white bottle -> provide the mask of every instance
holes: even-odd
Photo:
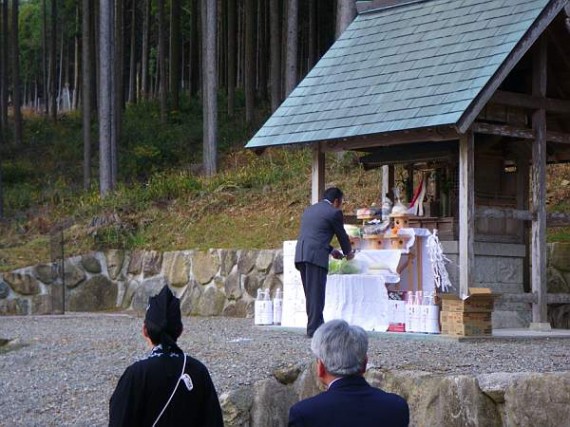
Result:
[[[411,320],[412,326],[412,332],[421,332],[420,316],[422,296],[422,291],[417,291],[413,300],[413,305],[412,316]]]
[[[273,323],[273,305],[271,299],[270,293],[270,289],[268,287],[265,291],[264,296],[264,325],[272,325]]]
[[[435,294],[431,294],[428,298],[426,326],[426,332],[433,334],[440,334],[439,319],[439,306],[435,302]]]
[[[278,325],[282,324],[281,323],[283,302],[282,293],[281,289],[278,288],[276,291],[274,300],[273,301],[273,324]]]
[[[257,325],[262,325],[264,312],[264,297],[262,289],[258,289],[257,292],[257,297],[254,303],[254,324]]]
[[[405,328],[406,332],[413,332],[413,327],[416,326],[412,324],[413,313],[414,309],[414,301],[415,299],[414,292],[408,290],[406,300],[405,324]]]

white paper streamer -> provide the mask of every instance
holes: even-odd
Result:
[[[434,229],[432,234],[427,239],[427,246],[433,272],[435,286],[445,292],[454,287],[449,280],[449,276],[445,264],[452,262],[445,255],[437,234],[437,229]]]

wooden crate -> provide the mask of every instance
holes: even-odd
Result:
[[[470,295],[465,299],[460,299],[457,295],[451,294],[442,294],[442,311],[451,312],[459,312],[463,313],[474,312],[493,312],[494,300],[498,295],[496,294],[492,294],[488,288],[470,288]]]

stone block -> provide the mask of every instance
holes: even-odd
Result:
[[[38,280],[30,274],[16,272],[4,273],[4,280],[12,289],[15,292],[22,295],[35,295],[41,292],[40,286]]]
[[[242,274],[247,274],[251,272],[255,265],[257,257],[258,251],[256,250],[244,250],[241,251],[237,265],[238,265],[238,271]]]
[[[199,316],[218,316],[222,313],[225,303],[226,299],[224,293],[219,290],[214,286],[208,286],[203,292],[198,301],[197,309]]]
[[[475,281],[479,283],[483,282],[504,283],[523,283],[523,260],[519,258],[497,257],[486,257],[480,256],[475,258]]]
[[[10,288],[7,283],[6,283],[2,280],[0,280],[0,299],[4,299],[8,297],[10,293]]]
[[[220,269],[220,260],[216,253],[209,252],[195,252],[192,261],[192,270],[193,276],[201,285],[209,284]]]
[[[52,305],[52,299],[50,295],[46,294],[36,295],[32,297],[31,314],[36,315],[43,315],[52,314],[53,310]]]
[[[181,251],[169,252],[164,253],[162,267],[162,273],[173,287],[183,287],[188,283],[190,274],[190,259],[189,254]]]
[[[131,308],[137,312],[144,313],[147,307],[149,297],[157,295],[164,286],[168,284],[166,278],[163,276],[156,276],[151,278],[143,280],[134,292],[132,300]]]
[[[181,313],[186,316],[199,314],[198,309],[198,303],[203,293],[203,286],[198,283],[194,280],[191,280],[187,286],[185,291],[181,298]]]
[[[248,303],[242,300],[236,301],[230,301],[224,308],[222,314],[225,318],[226,317],[246,318],[248,313]]]
[[[523,427],[546,426],[562,426],[567,425],[570,418],[570,372],[549,373],[543,374],[533,373],[515,380],[507,389],[504,394],[504,402],[505,425]]]
[[[274,257],[273,251],[266,250],[259,251],[255,261],[255,267],[257,271],[264,272],[268,272],[272,265]]]
[[[29,304],[27,300],[21,299],[4,299],[0,301],[0,315],[25,315],[29,314]]]
[[[286,427],[287,425],[289,408],[296,402],[296,397],[292,389],[280,383],[274,378],[270,378],[256,383],[251,412],[251,427],[265,427],[269,426],[280,427]]]
[[[257,298],[257,290],[260,289],[262,284],[257,274],[251,274],[242,276],[243,285],[243,289],[247,292],[247,294],[253,298]]]
[[[92,274],[97,274],[101,273],[102,269],[100,261],[97,258],[94,254],[87,254],[89,255],[84,255],[81,259],[81,264],[85,270],[86,271]]]
[[[237,263],[238,257],[237,251],[232,249],[228,250],[221,249],[218,254],[220,259],[220,274],[223,276],[227,276],[233,271],[234,267]]]
[[[83,284],[68,292],[68,298],[66,298],[66,310],[80,312],[85,312],[111,310],[116,308],[118,291],[117,284],[113,282],[103,275],[98,275],[90,278]]]
[[[70,259],[64,263],[64,282],[67,288],[72,289],[76,287],[85,280],[86,276],[84,270],[77,266]]]
[[[54,271],[54,264],[40,264],[35,266],[33,270],[35,277],[41,282],[45,284],[51,284],[54,280],[57,275]]]
[[[162,264],[162,253],[155,251],[148,251],[144,254],[142,266],[142,270],[144,277],[152,277],[157,275],[160,273]]]
[[[131,275],[139,275],[142,271],[143,260],[145,253],[142,251],[134,251],[131,255],[127,269],[127,273]]]
[[[250,387],[242,387],[222,394],[219,399],[223,414],[224,425],[227,427],[240,427],[249,426],[250,416],[250,412],[253,402],[253,389]]]
[[[107,267],[108,275],[112,280],[116,280],[121,272],[126,255],[124,250],[109,249],[104,252]]]
[[[226,296],[228,300],[236,300],[242,297],[243,292],[240,285],[240,276],[238,272],[234,271],[227,276],[224,283],[224,288]]]

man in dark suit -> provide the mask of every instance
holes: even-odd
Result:
[[[343,215],[340,209],[343,199],[343,192],[338,188],[332,187],[325,190],[322,200],[306,208],[302,216],[300,231],[297,241],[295,256],[295,266],[300,272],[306,300],[306,309],[308,317],[307,336],[312,337],[314,332],[323,322],[323,312],[325,301],[325,293],[329,259],[329,254],[338,260],[344,256],[350,261],[354,256],[349,238],[344,228],[344,222]],[[330,245],[332,239],[335,234],[342,249],[342,253]]]
[[[363,376],[366,369],[367,360],[368,338],[366,332],[361,328],[337,319],[327,322],[317,329],[311,343],[311,348],[317,359],[316,371],[319,379],[329,390],[310,398],[301,401],[292,406],[289,413],[289,427],[405,427],[409,425],[409,406],[403,397],[370,386]]]

